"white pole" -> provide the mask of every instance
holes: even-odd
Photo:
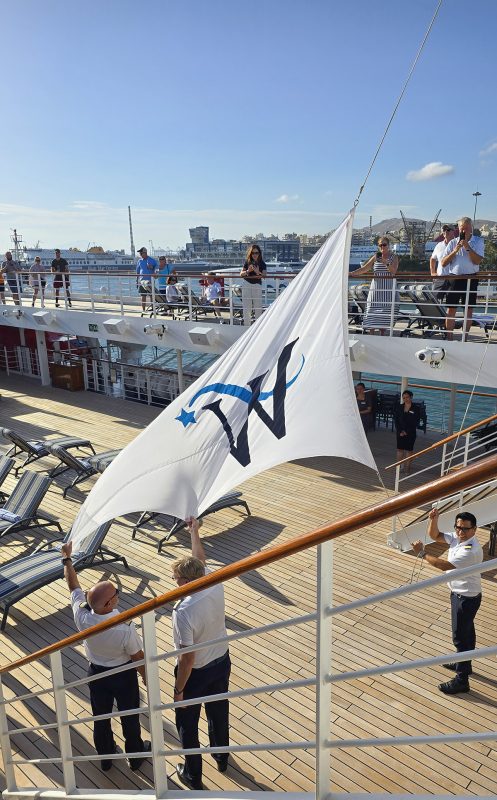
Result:
[[[177,371],[178,381],[179,395],[183,392],[185,388],[184,380],[183,365],[182,352],[181,348],[176,350],[177,356]]]
[[[12,762],[12,753],[9,733],[8,718],[4,701],[3,685],[2,685],[0,676],[0,734],[1,750],[5,774],[6,786],[7,792],[13,792],[17,791],[15,772],[14,766]]]
[[[151,611],[142,617],[142,630],[144,646],[149,714],[149,719],[152,748],[151,752],[154,776],[155,797],[162,798],[167,794],[168,784],[165,758],[161,754],[165,749],[162,713],[160,709],[161,703],[161,696],[159,666],[157,659],[157,646],[155,620],[155,612]]]
[[[72,760],[72,750],[67,708],[64,683],[61,651],[57,651],[50,655],[50,661],[55,703],[56,717],[64,781],[65,793],[68,795],[75,793],[76,787],[74,764]]]
[[[331,673],[331,654],[332,650],[331,617],[326,614],[327,609],[332,605],[333,571],[333,543],[329,540],[318,547],[317,560],[317,607],[316,646],[316,783],[315,795],[316,800],[326,800],[330,793],[330,773],[331,751],[327,745],[331,737],[331,684],[328,679]]]

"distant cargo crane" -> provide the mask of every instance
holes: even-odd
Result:
[[[425,256],[425,247],[426,243],[430,237],[440,215],[442,209],[439,209],[428,231],[426,222],[419,220],[407,220],[401,209],[400,213],[403,221],[404,229],[410,248],[410,257],[413,258],[423,259]]]

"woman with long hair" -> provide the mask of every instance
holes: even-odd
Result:
[[[252,324],[252,313],[255,320],[262,314],[262,280],[266,275],[266,265],[262,257],[261,251],[258,245],[252,243],[247,251],[245,262],[241,270],[240,275],[245,281],[242,290],[243,317],[244,325],[248,326]]]
[[[419,410],[412,402],[413,392],[406,388],[402,394],[402,401],[396,410],[394,418],[397,437],[397,460],[399,461],[409,457],[413,451],[416,438],[417,428],[420,418]],[[407,475],[410,472],[411,464],[409,460],[404,466],[404,470]]]

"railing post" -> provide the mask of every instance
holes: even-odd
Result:
[[[229,301],[229,317],[230,319],[229,324],[232,325],[234,324],[234,315],[233,292],[233,279],[229,277],[228,281]]]
[[[144,645],[150,730],[152,748],[151,752],[154,777],[155,794],[157,798],[164,797],[167,793],[168,784],[167,777],[166,760],[162,754],[165,748],[162,714],[160,709],[161,701],[160,680],[157,656],[157,648],[155,614],[153,610],[142,617],[142,632]]]
[[[465,434],[464,456],[463,459],[463,466],[467,466],[468,457],[470,441],[470,434],[469,432]]]
[[[332,604],[333,572],[333,543],[329,540],[318,547],[317,558],[317,615],[316,638],[316,783],[315,793],[316,800],[325,800],[330,794],[330,773],[331,751],[327,745],[331,737],[331,685],[329,678],[331,671],[331,654],[332,648],[331,625],[331,616],[326,615],[327,610]]]
[[[395,276],[392,279],[392,294],[391,298],[392,302],[391,308],[390,323],[389,337],[393,337],[393,331],[395,323],[395,310],[396,288],[397,282]]]
[[[93,289],[92,280],[92,276],[90,272],[88,272],[88,280],[89,292],[91,307],[92,312],[96,311],[95,310],[94,294]]]
[[[7,348],[5,345],[4,347],[5,367],[7,376],[11,375],[10,374],[9,365],[8,353]]]
[[[467,323],[468,319],[469,297],[470,284],[470,280],[471,279],[467,278],[466,283],[466,290],[464,311],[463,320],[462,342],[465,342],[467,337],[466,328]]]
[[[85,390],[88,391],[89,386],[88,381],[88,370],[87,359],[83,357],[82,362],[83,370],[83,374]]]
[[[192,294],[192,279],[188,278],[187,280],[188,292],[189,318],[191,320],[193,320],[193,310],[192,305],[193,307]]]
[[[152,311],[152,318],[156,318],[155,292],[155,277],[153,274],[151,277],[151,289]]]
[[[67,795],[75,793],[76,785],[74,765],[72,758],[72,751],[70,733],[70,728],[68,724],[68,716],[64,684],[61,650],[50,654],[50,662],[55,704],[57,726],[62,764],[65,791]]]
[[[9,792],[17,791],[14,765],[12,761],[12,754],[8,724],[8,718],[4,701],[3,685],[0,677],[0,738],[1,748],[6,784],[6,790]]]
[[[442,450],[441,469],[441,473],[440,471],[441,476],[443,476],[445,471],[445,464],[447,449],[447,443],[444,443],[443,446]]]

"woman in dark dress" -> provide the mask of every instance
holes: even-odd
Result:
[[[358,407],[365,433],[367,434],[371,426],[372,418],[372,408],[370,400],[366,397],[365,390],[365,385],[361,382],[355,386]]]
[[[397,408],[395,414],[395,424],[397,435],[397,461],[403,460],[412,454],[416,438],[417,428],[419,422],[420,416],[418,409],[412,404],[413,392],[407,389],[402,394],[402,402]],[[409,461],[404,465],[406,474],[410,472],[411,462]]]

